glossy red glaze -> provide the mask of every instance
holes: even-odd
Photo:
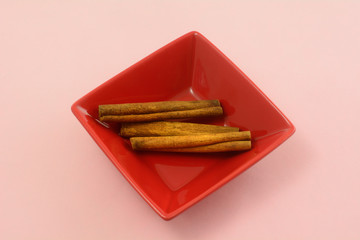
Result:
[[[169,220],[191,206],[251,166],[277,147],[294,133],[295,129],[293,125],[250,79],[234,65],[231,61],[203,36],[197,32],[190,32],[158,50],[101,85],[74,103],[71,110],[100,147],[119,170],[131,184],[160,216]],[[225,116],[217,119],[202,119],[201,122],[222,125],[234,126],[244,130],[251,130],[253,137],[253,147],[251,151],[239,153],[196,154],[136,152],[132,151],[128,141],[118,135],[119,125],[113,125],[101,124],[98,120],[97,108],[99,104],[142,102],[173,100],[192,100],[195,99],[219,99],[224,109]]]

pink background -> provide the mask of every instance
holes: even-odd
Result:
[[[272,1],[127,1],[0,1],[0,78],[1,126],[0,149],[0,239],[228,239],[360,239],[360,160],[359,148],[360,125],[360,3],[355,1]],[[164,221],[153,211],[120,174],[71,113],[70,107],[73,102],[97,86],[165,44],[192,30],[200,31],[242,69],[296,125],[297,131],[290,139],[253,167],[202,201],[170,221]]]

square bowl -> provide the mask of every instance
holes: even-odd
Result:
[[[103,151],[128,181],[154,210],[164,219],[169,220],[205,197],[257,162],[281,144],[295,132],[295,127],[284,115],[245,74],[208,40],[198,32],[190,32],[171,42],[99,86],[75,102],[71,108],[73,113]],[[242,130],[251,130],[253,139],[252,150],[239,153],[217,153],[213,154],[183,153],[134,152],[131,148],[128,141],[119,136],[119,125],[101,123],[98,119],[98,105],[102,104],[146,102],[176,100],[198,100],[201,99],[219,99],[224,110],[224,117],[213,119],[202,119],[201,122],[205,123],[238,127]]]

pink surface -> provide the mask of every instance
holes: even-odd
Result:
[[[358,148],[360,105],[359,89],[360,85],[360,4],[348,1],[342,2],[284,3],[280,1],[269,3],[197,1],[176,1],[128,2],[112,1],[94,2],[78,1],[74,3],[38,1],[23,3],[19,1],[0,1],[0,99],[2,103],[0,150],[0,239],[360,239],[360,155]],[[111,163],[71,113],[70,106],[78,98],[163,45],[191,30],[196,30],[204,34],[246,73],[293,122],[297,128],[295,135],[273,152],[247,171],[171,221],[164,221],[149,207]]]

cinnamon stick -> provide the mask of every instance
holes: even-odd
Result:
[[[209,107],[205,108],[202,108],[189,110],[175,111],[164,112],[160,112],[145,114],[118,115],[105,115],[100,117],[100,121],[115,122],[142,122],[155,121],[171,119],[181,119],[185,118],[204,117],[217,116],[221,116],[223,113],[222,107]]]
[[[213,144],[223,142],[235,141],[246,140],[250,140],[251,136],[250,131],[244,131],[242,132],[236,132],[220,133],[197,135],[175,136],[146,137],[134,137],[130,138],[131,145],[134,150],[147,150],[167,148],[184,148],[201,146]]]
[[[151,149],[146,149],[149,151],[173,152],[190,152],[203,153],[224,152],[237,151],[241,151],[250,150],[251,148],[251,141],[232,141],[228,142],[224,142],[207,145],[194,147],[182,148],[171,148]]]
[[[235,132],[239,132],[239,128],[233,127],[204,124],[195,123],[181,122],[160,121],[158,122],[150,122],[128,123],[123,123],[121,128],[120,135],[124,137],[135,137],[158,136],[169,136],[190,135],[194,135],[210,133]]]
[[[169,112],[189,110],[204,108],[215,107],[221,107],[219,100],[199,100],[197,101],[169,101],[155,102],[137,103],[115,104],[99,105],[99,117],[107,115],[133,115],[154,113],[165,112]]]

